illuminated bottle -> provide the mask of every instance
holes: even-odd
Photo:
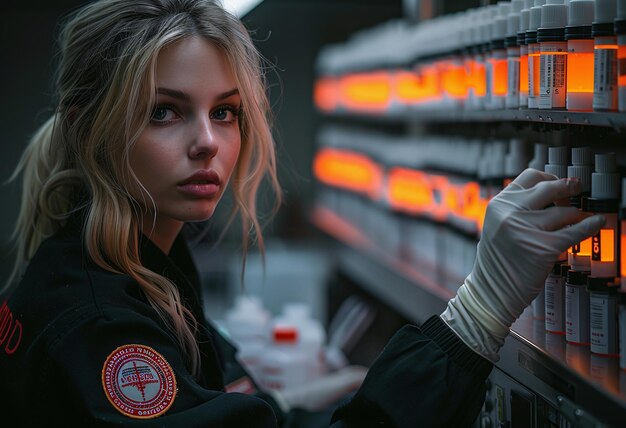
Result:
[[[588,147],[580,147],[578,148],[572,148],[571,155],[571,161],[572,165],[568,166],[567,173],[567,178],[578,178],[581,184],[581,193],[570,198],[570,205],[578,208],[583,211],[587,211],[587,201],[590,196],[591,186],[591,176],[593,171],[591,151]],[[573,271],[590,271],[591,250],[592,242],[591,237],[571,247],[568,251],[568,263]]]
[[[483,109],[487,108],[489,96],[488,67],[488,60],[490,56],[490,40],[492,15],[493,9],[498,6],[492,5],[481,8],[481,13],[478,25],[479,26],[478,33],[479,31],[478,39],[480,56],[482,67],[482,75],[477,77],[476,84],[481,88],[477,100],[477,105],[478,109]]]
[[[594,43],[591,31],[591,27],[594,17],[594,0],[572,0],[569,5],[568,25],[565,30],[565,37],[567,41],[568,52],[567,61],[567,111],[592,111],[594,86],[593,80],[594,68]]]
[[[528,104],[528,91],[529,85],[528,78],[528,47],[526,39],[526,31],[529,29],[530,7],[524,8],[520,13],[520,25],[518,31],[518,44],[520,48],[519,65],[519,108],[527,108]],[[530,3],[530,0],[524,3]]]
[[[520,72],[520,48],[517,35],[520,24],[520,14],[524,4],[524,0],[512,0],[511,5],[511,12],[507,18],[507,30],[505,42],[507,53],[507,70],[508,76],[506,102],[505,103],[506,108],[513,108],[517,109],[519,106]]]
[[[529,28],[526,34],[526,40],[528,47],[528,74],[529,82],[528,109],[536,109],[538,100],[539,86],[540,46],[537,40],[537,31],[540,25],[541,21],[542,6],[545,2],[545,0],[537,0],[534,7],[530,8]]]
[[[595,20],[592,25],[592,34],[594,38],[594,86],[593,109],[597,111],[616,111],[618,106],[617,57],[617,52],[618,48],[614,28],[614,20],[616,16],[616,0],[595,0]]]
[[[538,109],[565,109],[566,105],[567,46],[565,39],[565,28],[567,24],[567,6],[563,4],[547,4],[542,7],[542,18],[537,38],[540,45],[540,72],[539,97],[537,101]]]
[[[626,0],[618,0],[617,9],[617,17],[614,24],[615,32],[617,36],[618,48],[618,108],[620,112],[626,112]]]
[[[471,84],[470,94],[468,102],[468,108],[475,110],[484,109],[486,101],[487,91],[486,68],[486,55],[488,51],[488,45],[486,44],[488,40],[487,21],[490,17],[490,12],[486,6],[477,10],[476,15],[476,23],[473,27],[471,34],[472,38],[472,50],[473,58]]]
[[[508,63],[506,45],[505,41],[507,32],[507,18],[511,7],[509,3],[505,2],[499,2],[492,21],[491,30],[491,54],[488,61],[488,69],[487,73],[489,85],[488,90],[489,96],[488,109],[503,109],[505,105],[507,93],[508,75],[507,67]]]
[[[615,278],[618,274],[618,244],[617,240],[618,220],[618,209],[620,194],[620,178],[616,168],[615,153],[595,154],[595,171],[592,175],[591,186],[591,196],[588,200],[588,211],[595,213],[601,213],[606,219],[606,223],[597,235],[592,237],[591,276],[603,278]]]

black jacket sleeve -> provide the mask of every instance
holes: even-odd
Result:
[[[371,368],[362,386],[351,400],[337,409],[333,416],[332,428],[355,427],[464,427],[472,424],[479,412],[485,397],[485,380],[492,368],[491,363],[468,348],[439,317],[432,317],[420,328],[408,325],[400,329],[392,338]]]

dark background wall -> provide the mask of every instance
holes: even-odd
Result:
[[[310,235],[307,217],[311,207],[312,183],[310,164],[314,150],[315,129],[320,119],[313,108],[311,96],[314,76],[313,65],[319,48],[325,44],[345,40],[353,31],[402,16],[402,0],[267,0],[242,19],[253,33],[261,52],[275,67],[275,71],[269,74],[270,94],[276,117],[275,135],[279,151],[280,177],[286,193],[286,203],[268,232],[278,237],[299,239]],[[2,42],[0,53],[0,99],[3,103],[0,118],[0,181],[4,182],[10,175],[29,137],[50,115],[54,108],[51,104],[51,77],[53,70],[59,19],[68,12],[86,2],[73,0],[28,1],[5,1],[0,11],[0,35]],[[18,212],[19,190],[16,184],[0,184],[0,282],[4,282],[12,263],[8,242]]]

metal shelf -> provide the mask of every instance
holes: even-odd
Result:
[[[532,311],[527,310],[513,326],[502,350],[498,368],[541,395],[558,409],[565,402],[573,402],[610,424],[620,427],[626,419],[626,372],[619,369],[618,360],[597,356],[590,353],[589,348],[567,344],[563,336],[545,332],[544,321],[532,319]],[[447,302],[455,293],[440,285],[432,274],[432,268],[423,272],[419,265],[408,263],[382,251],[361,232],[335,214],[322,208],[316,208],[312,220],[317,227],[341,243],[336,255],[337,266],[354,279],[364,288],[409,319],[423,320],[444,310]]]
[[[383,122],[402,122],[467,123],[519,122],[543,124],[577,125],[610,128],[618,132],[626,129],[626,113],[606,112],[574,112],[555,110],[518,109],[471,111],[456,109],[425,109],[419,110],[377,114],[373,113],[360,113],[345,111],[331,112],[329,116],[378,121]]]

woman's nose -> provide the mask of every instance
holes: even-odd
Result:
[[[211,158],[217,154],[218,146],[215,133],[212,128],[210,118],[203,119],[205,120],[200,120],[194,134],[193,142],[190,148],[190,158],[202,158],[206,157]]]

